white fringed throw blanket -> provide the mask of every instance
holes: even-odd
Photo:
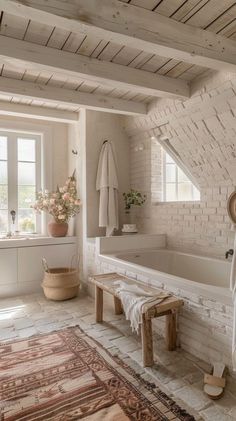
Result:
[[[171,295],[166,292],[159,292],[155,295],[151,292],[146,291],[137,285],[130,285],[123,281],[116,280],[113,285],[117,285],[116,291],[122,303],[125,315],[127,320],[130,320],[132,331],[136,331],[138,333],[139,329],[139,325],[141,322],[141,318],[143,310],[145,304],[145,310],[148,303],[151,307],[158,304]]]

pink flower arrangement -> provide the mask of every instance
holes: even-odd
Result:
[[[53,216],[55,221],[60,223],[67,222],[72,217],[79,213],[81,204],[80,199],[77,198],[76,180],[73,172],[73,174],[66,180],[65,186],[58,188],[56,192],[50,192],[46,190],[38,192],[36,196],[37,199],[35,203],[32,207],[35,211],[40,212],[44,211],[47,212]]]

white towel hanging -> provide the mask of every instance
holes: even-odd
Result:
[[[112,145],[110,141],[105,141],[102,147],[99,159],[97,175],[96,186],[97,191],[100,191],[99,214],[99,227],[106,227],[106,236],[111,236],[116,228],[118,230],[118,181],[116,165]]]

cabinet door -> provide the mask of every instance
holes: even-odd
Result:
[[[76,252],[76,244],[62,244],[60,245],[54,245],[20,248],[18,250],[18,282],[38,282],[42,281],[44,274],[42,263],[42,258],[46,258],[48,263],[49,267],[57,267],[70,266],[71,258]]]
[[[10,284],[17,283],[17,249],[13,248],[8,248],[10,249],[0,249],[0,285]]]

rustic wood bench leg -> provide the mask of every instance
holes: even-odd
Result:
[[[151,319],[146,319],[144,313],[142,316],[141,334],[142,338],[142,347],[143,361],[143,365],[144,367],[148,367],[152,366],[154,362],[153,357],[153,348],[152,327],[152,323]]]
[[[118,315],[123,314],[123,309],[121,301],[119,298],[114,296],[114,300],[115,314]]]
[[[176,339],[177,335],[176,330],[176,312],[174,311],[171,313],[166,315],[166,339],[167,349],[170,351],[172,351],[176,349]]]
[[[95,306],[96,318],[96,322],[102,322],[103,320],[103,290],[97,286],[95,286]]]

